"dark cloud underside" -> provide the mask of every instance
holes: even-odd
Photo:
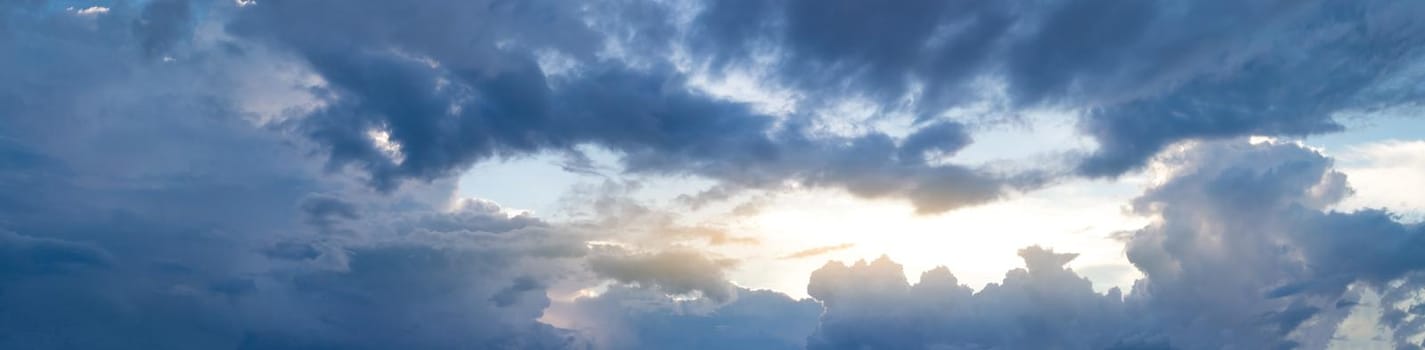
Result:
[[[1197,1],[1191,2],[1098,0],[1076,1],[901,1],[891,4],[851,0],[821,1],[713,1],[695,18],[689,46],[716,67],[754,66],[768,55],[774,56],[774,78],[828,99],[865,95],[889,107],[909,96],[921,118],[933,118],[946,109],[976,102],[985,90],[1002,86],[1007,112],[1034,107],[1067,108],[1082,111],[1081,130],[1098,141],[1099,149],[1082,160],[1077,172],[1089,176],[1115,176],[1136,169],[1165,146],[1181,140],[1256,135],[1307,135],[1341,130],[1334,115],[1339,112],[1413,103],[1422,95],[1405,80],[1417,78],[1424,27],[1412,20],[1425,13],[1420,4],[1396,1]]]

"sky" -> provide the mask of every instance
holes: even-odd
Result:
[[[0,0],[0,349],[1422,349],[1425,344],[1425,25],[1425,4],[1402,0],[1317,1],[601,0]]]

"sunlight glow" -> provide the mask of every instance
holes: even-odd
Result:
[[[1138,276],[1124,258],[1121,244],[1110,237],[1113,233],[1142,227],[1148,219],[1124,213],[1122,206],[1137,188],[1131,185],[1080,182],[1056,187],[1032,195],[937,215],[916,215],[913,207],[901,202],[867,200],[829,191],[804,191],[780,197],[758,214],[743,223],[746,229],[758,232],[765,239],[763,252],[754,264],[758,268],[736,271],[732,277],[738,283],[755,288],[768,288],[796,295],[805,295],[805,275],[831,260],[852,261],[860,259],[871,260],[885,254],[904,265],[909,280],[916,281],[921,272],[941,265],[949,267],[962,283],[976,289],[1001,280],[1006,271],[1024,266],[1015,253],[1022,248],[1035,245],[1081,255],[1069,265],[1094,281],[1096,289],[1102,291],[1115,286],[1127,289]],[[787,254],[817,247],[832,247],[845,244],[852,247],[798,259],[783,259]]]

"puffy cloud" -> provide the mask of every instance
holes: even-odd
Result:
[[[959,284],[946,268],[925,271],[918,284],[908,284],[900,266],[885,258],[849,265],[831,263],[814,272],[807,292],[826,306],[820,327],[807,343],[812,348],[1101,348],[1325,348],[1352,307],[1357,307],[1350,286],[1371,288],[1386,294],[1381,324],[1393,331],[1397,345],[1409,347],[1424,323],[1407,312],[1418,303],[1407,296],[1418,291],[1425,226],[1401,223],[1390,213],[1378,210],[1339,212],[1326,209],[1351,194],[1344,175],[1334,170],[1331,159],[1313,150],[1289,143],[1231,141],[1196,144],[1168,153],[1158,160],[1166,178],[1134,201],[1133,211],[1156,217],[1151,225],[1124,235],[1128,259],[1144,274],[1127,296],[1114,289],[1105,294],[1095,294],[1089,281],[1063,266],[1075,256],[1033,247],[1020,251],[1027,268],[1010,271],[1001,284],[992,284],[977,292]]]
[[[1159,221],[1132,234],[1126,248],[1129,259],[1148,277],[1135,284],[1133,296],[1149,305],[1155,317],[1179,326],[1169,330],[1176,343],[1188,339],[1205,344],[1234,344],[1247,347],[1279,346],[1297,343],[1307,348],[1323,347],[1321,336],[1330,334],[1343,315],[1327,313],[1339,307],[1348,286],[1354,282],[1378,288],[1424,267],[1418,258],[1425,232],[1420,226],[1398,223],[1391,214],[1377,210],[1338,212],[1324,210],[1351,193],[1344,175],[1334,170],[1331,159],[1312,150],[1290,143],[1263,143],[1228,142],[1204,144],[1166,156],[1164,161],[1175,171],[1171,179],[1135,200],[1136,211],[1158,215]]]
[[[908,284],[900,265],[884,257],[871,262],[860,261],[852,265],[829,263],[812,274],[808,293],[826,307],[817,331],[809,338],[808,349],[937,349],[1038,348],[1100,349],[1154,340],[1140,338],[1117,289],[1103,295],[1095,293],[1089,281],[1063,266],[1075,256],[1032,247],[1020,251],[1028,268],[1009,271],[1001,284],[991,284],[977,293],[961,284],[949,270],[942,267],[924,272],[916,284]]]
[[[818,315],[822,312],[821,306],[810,299],[794,300],[778,292],[737,288],[735,301],[718,306],[716,301],[706,299],[676,300],[654,290],[619,287],[613,287],[598,296],[579,298],[566,305],[556,305],[549,311],[551,315],[566,320],[560,324],[589,337],[599,349],[803,349],[808,334],[816,327]]]

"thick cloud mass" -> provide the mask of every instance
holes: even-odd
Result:
[[[1034,189],[1059,168],[1005,175],[928,158],[950,156],[971,142],[963,124],[940,117],[947,110],[990,102],[996,113],[1012,114],[1035,108],[1079,110],[1081,131],[1097,140],[1100,148],[1080,160],[1075,173],[1090,176],[1115,176],[1137,169],[1170,143],[1199,138],[1220,139],[1257,134],[1304,135],[1341,130],[1335,114],[1411,103],[1421,95],[1410,85],[1425,29],[1409,20],[1425,13],[1425,7],[1386,1],[1316,3],[1211,1],[1190,3],[1127,1],[1003,2],[909,1],[893,3],[838,1],[718,1],[696,6],[690,24],[671,20],[682,8],[602,2],[579,8],[558,2],[436,1],[413,7],[378,1],[282,1],[240,8],[226,27],[238,37],[292,54],[324,82],[316,89],[324,105],[288,124],[327,149],[330,166],[363,168],[376,187],[390,191],[408,179],[429,180],[450,176],[479,161],[544,152],[577,153],[576,146],[593,145],[619,152],[627,171],[658,174],[694,174],[725,181],[733,188],[778,186],[786,181],[841,188],[865,197],[897,196],[910,199],[922,212],[938,212],[993,200],[1013,189]],[[687,64],[675,52],[695,53],[692,64],[719,72],[736,68],[765,71],[816,107],[853,97],[869,98],[878,111],[910,107],[920,116],[910,135],[900,140],[873,130],[858,136],[830,136],[817,131],[810,110],[785,117],[761,115],[742,103],[720,99],[690,87]]]
[[[689,24],[662,18],[687,9],[600,1],[581,8],[558,2],[436,1],[413,7],[378,1],[280,1],[214,12],[214,16],[236,40],[284,53],[322,81],[312,89],[320,105],[285,124],[322,146],[332,168],[356,167],[367,173],[373,186],[388,191],[411,179],[428,181],[451,176],[480,161],[545,152],[577,153],[576,146],[593,145],[619,152],[627,171],[657,174],[694,174],[725,181],[733,188],[778,186],[786,182],[841,188],[866,197],[898,196],[910,199],[922,212],[938,212],[993,200],[1014,189],[1033,189],[1046,180],[1044,173],[1002,174],[928,158],[952,155],[972,140],[962,124],[938,117],[944,110],[985,102],[987,85],[1003,85],[1005,113],[1041,107],[1081,110],[1083,132],[1099,140],[1100,148],[1080,163],[1079,174],[1111,177],[1137,168],[1168,144],[1192,138],[1224,138],[1257,134],[1300,135],[1339,130],[1334,113],[1401,104],[1419,97],[1408,83],[1422,29],[1408,21],[1425,8],[1388,2],[1358,2],[1309,5],[1293,3],[1082,1],[1044,3],[912,1],[892,4],[852,1],[713,2],[699,6]],[[720,99],[690,87],[686,64],[673,56],[681,47],[690,50],[716,69],[768,64],[774,80],[786,82],[816,105],[855,96],[870,97],[880,111],[908,105],[923,116],[901,140],[875,130],[856,136],[829,136],[817,131],[810,112],[784,117],[760,115],[744,104]],[[182,1],[162,1],[146,5],[131,26],[147,56],[182,45],[193,11]]]
[[[1295,341],[1311,348],[1322,347],[1321,331],[1328,335],[1340,320],[1327,313],[1338,306],[1348,284],[1357,283],[1385,289],[1388,282],[1425,267],[1420,259],[1425,227],[1399,224],[1389,213],[1377,210],[1343,213],[1324,210],[1350,193],[1345,176],[1333,170],[1330,158],[1293,144],[1269,144],[1219,143],[1200,146],[1167,159],[1177,169],[1173,179],[1135,200],[1136,210],[1158,214],[1162,220],[1134,233],[1127,243],[1128,258],[1148,277],[1135,285],[1133,297],[1146,304],[1156,317],[1176,324],[1168,331],[1177,339],[1193,339],[1211,344],[1237,344],[1247,347],[1272,347]],[[1401,329],[1396,332],[1414,334],[1421,329]],[[1318,321],[1303,327],[1307,319]]]
[[[155,0],[137,8],[118,3],[106,14],[80,16],[28,2],[0,3],[5,28],[0,35],[0,183],[0,349],[364,349],[563,348],[580,345],[571,334],[535,321],[549,302],[544,290],[583,253],[583,243],[572,237],[557,238],[535,219],[505,215],[488,203],[468,202],[452,213],[441,210],[451,190],[449,184],[432,184],[434,196],[418,188],[382,196],[371,194],[341,174],[328,174],[311,165],[304,151],[283,134],[254,125],[238,100],[244,96],[232,85],[244,75],[264,72],[243,59],[265,59],[260,50],[234,43],[201,42],[188,18],[197,18],[198,5]],[[214,45],[245,54],[232,59],[198,47]]]
[[[1283,143],[1222,142],[1197,145],[1169,155],[1162,161],[1173,170],[1170,178],[1135,200],[1135,211],[1159,217],[1153,224],[1127,235],[1127,256],[1144,275],[1126,296],[1115,289],[1104,295],[1094,293],[1089,281],[1062,267],[1075,257],[1033,247],[1020,251],[1027,268],[1008,272],[1003,282],[976,292],[959,284],[946,268],[924,272],[918,284],[908,284],[900,266],[884,258],[850,266],[832,262],[814,273],[807,291],[826,307],[819,330],[809,339],[809,348],[841,349],[996,348],[1034,348],[1057,347],[1076,349],[1129,348],[1324,348],[1355,301],[1346,288],[1354,283],[1392,294],[1403,288],[1419,291],[1413,280],[1424,269],[1425,227],[1399,223],[1388,212],[1369,210],[1347,213],[1326,210],[1350,192],[1344,175],[1332,170],[1330,159],[1310,149]],[[1398,346],[1415,348],[1406,340],[1424,330],[1415,318],[1389,311],[1381,323],[1393,329]],[[1415,304],[1407,298],[1395,298],[1396,302]]]
[[[1063,268],[1074,256],[1032,247],[1020,251],[1029,268],[1009,271],[1002,284],[988,286],[978,293],[960,284],[953,274],[944,267],[924,272],[916,285],[908,284],[900,266],[884,257],[869,263],[862,261],[850,266],[832,262],[812,274],[808,292],[825,306],[819,330],[809,338],[808,349],[1030,349],[1037,348],[1104,349],[1133,339],[1135,324],[1128,321],[1120,294],[1116,289],[1105,295],[1095,294],[1089,281]]]
[[[574,152],[577,145],[596,145],[620,152],[627,171],[661,174],[694,174],[723,180],[739,187],[777,186],[785,181],[844,188],[866,197],[907,196],[924,211],[937,212],[996,199],[1011,187],[1036,185],[1033,181],[1010,181],[982,171],[955,165],[933,165],[926,160],[926,151],[949,155],[969,144],[969,136],[957,122],[941,122],[927,126],[898,145],[896,139],[879,132],[857,137],[818,137],[800,116],[785,120],[753,112],[747,105],[721,100],[691,89],[685,76],[663,57],[613,59],[600,57],[599,50],[618,41],[600,27],[586,25],[583,14],[559,3],[436,1],[408,10],[408,6],[380,1],[307,1],[264,4],[240,11],[230,27],[236,34],[294,51],[328,84],[321,89],[328,103],[293,126],[328,149],[332,167],[356,166],[370,173],[374,186],[393,189],[406,179],[432,180],[463,170],[476,162],[497,157],[513,157],[545,151]],[[553,56],[574,61],[576,72],[560,73],[543,62]],[[373,133],[383,133],[393,148],[371,141]],[[390,16],[404,11],[414,11],[411,16]],[[615,14],[634,10],[615,7]],[[636,64],[652,58],[647,66]]]
[[[1425,7],[1407,1],[1196,1],[1192,2],[1095,0],[1081,1],[900,1],[893,4],[851,0],[788,0],[780,1],[717,1],[708,3],[690,30],[692,50],[708,56],[713,68],[753,66],[772,58],[774,78],[827,99],[864,95],[889,106],[910,98],[921,118],[934,118],[946,109],[977,102],[991,89],[1011,111],[1027,107],[1063,107],[1082,110],[1081,130],[1098,140],[1100,148],[1081,163],[1078,172],[1091,176],[1115,176],[1137,168],[1164,147],[1180,140],[1258,135],[1302,135],[1340,130],[1333,113],[1413,102],[1422,96],[1409,79],[1417,79],[1424,27],[1412,19],[1425,15]]]
[[[1237,137],[1251,134],[1302,135],[1340,130],[1334,114],[1410,103],[1421,96],[1411,85],[1423,28],[1412,21],[1425,7],[1391,0],[1314,3],[1211,1],[1189,3],[1097,0],[1047,2],[907,1],[888,4],[860,1],[720,1],[688,6],[595,1],[584,6],[542,1],[434,1],[415,6],[379,1],[282,1],[234,4],[163,0],[86,16],[19,1],[6,4],[7,49],[31,53],[5,58],[14,82],[51,81],[26,91],[49,89],[116,71],[55,70],[104,37],[152,63],[179,60],[196,34],[221,41],[216,47],[186,53],[195,56],[227,56],[294,65],[313,78],[311,107],[292,111],[283,124],[322,146],[332,168],[354,167],[364,171],[376,187],[388,191],[411,179],[428,181],[448,177],[479,161],[545,152],[577,152],[575,146],[594,145],[619,152],[628,171],[658,174],[695,174],[729,182],[730,188],[774,187],[787,182],[842,188],[866,197],[896,196],[910,199],[922,212],[937,212],[994,200],[1012,189],[1035,189],[1052,173],[1003,174],[929,159],[952,155],[971,142],[964,124],[939,117],[944,111],[989,102],[1007,115],[1038,107],[1080,110],[1082,132],[1098,140],[1099,149],[1082,160],[1076,172],[1091,176],[1114,176],[1136,169],[1165,146],[1184,139]],[[829,136],[817,131],[811,111],[776,118],[690,87],[689,64],[718,71],[754,67],[819,106],[852,97],[869,98],[878,110],[913,109],[922,117],[903,139],[872,130],[858,136]],[[49,108],[16,92],[7,98],[30,112]],[[232,82],[217,81],[202,89],[226,90]],[[693,53],[692,63],[678,57],[679,52]],[[673,20],[687,10],[691,22]],[[43,47],[67,39],[72,45]]]

